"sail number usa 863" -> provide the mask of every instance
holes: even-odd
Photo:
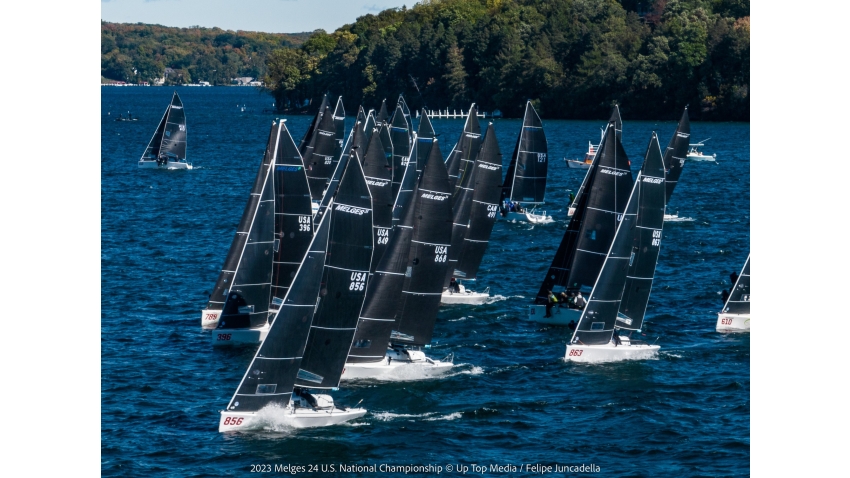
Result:
[[[652,240],[651,245],[654,246],[658,246],[660,245],[661,235],[661,230],[654,230],[652,234],[653,239]]]

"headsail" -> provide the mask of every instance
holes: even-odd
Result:
[[[301,363],[320,289],[331,221],[331,213],[327,213],[321,218],[316,234],[304,259],[299,268],[281,307],[271,325],[267,336],[258,349],[228,405],[226,410],[239,411],[257,411],[270,404],[276,404],[283,408],[288,404]]]
[[[473,192],[468,230],[461,247],[458,261],[454,266],[456,276],[467,279],[475,279],[487,247],[492,230],[495,223],[501,192],[501,181],[502,159],[495,133],[494,126],[490,123],[487,129],[485,137],[475,163],[475,171],[473,185]]]
[[[372,253],[372,214],[369,190],[359,160],[350,160],[341,180],[333,205],[333,220],[330,228],[327,252],[318,304],[313,319],[296,385],[312,388],[333,388],[338,386],[364,300]]]
[[[675,133],[671,139],[663,155],[663,162],[664,166],[667,170],[666,183],[666,201],[668,204],[673,191],[681,174],[686,161],[689,144],[690,130],[689,116],[687,106],[685,109],[679,122]]]
[[[427,160],[430,155],[431,144],[436,139],[436,135],[430,120],[425,109],[423,108],[420,115],[420,120],[417,133],[416,143],[418,146],[416,154],[411,154],[411,161],[416,160],[416,169],[417,173],[421,173]]]
[[[299,143],[298,149],[302,156],[307,156],[308,147],[312,149],[312,145],[315,140],[316,132],[320,121],[325,110],[329,104],[329,98],[327,93],[324,94],[320,105],[312,121],[310,126],[307,130]]]
[[[732,314],[750,314],[750,257],[749,253],[745,264],[733,287],[729,297],[724,305],[722,312]]]
[[[666,190],[664,164],[657,135],[653,132],[636,184],[639,196],[639,206],[632,250],[634,255],[629,267],[619,310],[620,314],[617,320],[617,328],[632,330],[641,330],[652,286],[661,244]]]
[[[336,127],[334,117],[329,107],[326,107],[318,126],[312,142],[314,145],[312,149],[308,147],[307,152],[303,157],[313,200],[317,201],[321,200],[333,174],[342,151],[342,147],[336,138]]]

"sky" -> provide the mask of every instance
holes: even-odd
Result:
[[[157,24],[172,27],[188,27],[196,25],[203,27],[217,27],[227,30],[259,31],[273,33],[289,33],[308,32],[321,29],[331,32],[348,23],[352,23],[359,17],[368,14],[375,14],[387,8],[396,8],[405,5],[410,9],[417,0],[185,0],[101,0],[101,20],[109,22]]]

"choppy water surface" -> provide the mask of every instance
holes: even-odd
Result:
[[[438,358],[454,352],[456,371],[440,380],[350,384],[334,394],[338,403],[352,405],[360,401],[371,413],[345,426],[226,435],[217,432],[219,411],[226,406],[253,355],[254,348],[214,349],[198,321],[235,231],[265,145],[273,115],[261,113],[273,100],[251,88],[181,88],[188,121],[188,153],[194,171],[138,170],[136,164],[172,96],[170,88],[102,88],[102,403],[102,473],[109,476],[210,476],[248,473],[254,465],[302,465],[340,472],[340,465],[435,465],[451,476],[446,466],[497,465],[516,465],[518,474],[531,474],[522,464],[598,465],[602,474],[621,476],[714,476],[749,475],[750,343],[748,334],[724,335],[714,332],[721,290],[729,287],[729,272],[739,271],[749,251],[750,167],[748,123],[692,123],[692,140],[709,139],[704,152],[717,153],[718,162],[688,162],[669,208],[692,220],[666,224],[656,279],[649,305],[646,338],[662,346],[656,360],[602,365],[567,364],[562,360],[569,331],[526,321],[525,314],[564,232],[568,194],[579,187],[585,171],[566,168],[562,158],[582,158],[589,141],[598,142],[603,121],[544,121],[551,161],[545,209],[557,220],[547,225],[497,222],[476,288],[490,287],[495,299],[482,306],[442,307],[429,354]],[[640,122],[624,118],[624,146],[637,172],[653,130],[664,147],[675,130],[675,122]],[[521,121],[501,119],[494,122],[506,167],[509,161]],[[463,120],[433,120],[445,158],[460,134]],[[298,141],[311,118],[293,115],[286,123]],[[129,111],[140,121],[115,123],[114,118]],[[345,104],[350,114],[359,105]]]

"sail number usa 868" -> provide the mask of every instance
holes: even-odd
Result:
[[[447,256],[448,246],[439,246],[439,245],[435,247],[435,257],[434,262],[446,262]]]

